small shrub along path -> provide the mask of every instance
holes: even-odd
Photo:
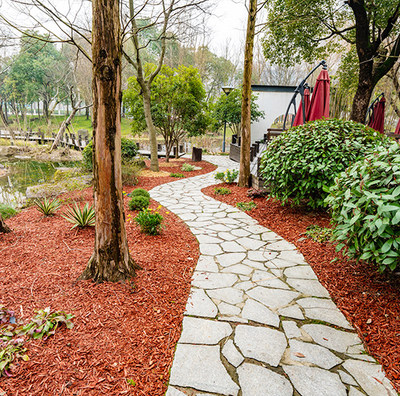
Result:
[[[164,395],[176,343],[180,335],[183,313],[188,298],[193,267],[197,262],[199,255],[198,243],[182,220],[162,207],[158,210],[164,217],[164,229],[160,235],[152,236],[141,234],[133,219],[137,213],[128,210],[129,197],[125,197],[125,208],[127,233],[132,257],[141,267],[132,283],[120,284],[105,283],[95,284],[89,281],[75,281],[84,269],[92,253],[94,240],[94,228],[70,230],[71,225],[59,215],[67,209],[65,205],[74,201],[92,203],[92,188],[73,192],[60,197],[64,204],[54,217],[45,218],[32,206],[7,221],[13,232],[9,234],[0,234],[0,304],[14,311],[18,320],[26,320],[32,317],[35,311],[50,306],[52,311],[61,310],[74,315],[72,331],[60,327],[55,335],[46,340],[34,340],[27,343],[29,362],[19,361],[10,372],[12,377],[0,377],[0,395]],[[169,172],[180,172],[188,177],[213,171],[217,167],[206,162],[193,163],[188,160],[173,160],[167,167]],[[157,185],[176,180],[172,177],[140,177],[137,186],[125,186],[124,190],[128,193],[138,186],[149,190]],[[185,162],[202,168],[189,172],[182,172],[179,168]],[[150,206],[154,210],[160,205],[152,200]]]
[[[319,280],[328,291],[336,304],[357,330],[364,343],[365,349],[382,364],[388,377],[399,392],[400,388],[400,277],[393,274],[379,274],[374,266],[365,262],[350,261],[335,251],[335,245],[331,243],[318,243],[306,237],[305,233],[308,226],[316,224],[322,227],[330,227],[330,218],[325,212],[313,212],[306,208],[302,209],[295,209],[288,206],[282,206],[279,202],[265,198],[251,198],[247,196],[248,189],[222,183],[201,189],[203,193],[235,207],[238,202],[248,202],[252,200],[257,204],[257,208],[245,212],[255,219],[262,225],[275,232],[288,241],[293,243],[304,256],[317,275]],[[216,187],[223,187],[232,190],[230,195],[218,195],[213,192]]]

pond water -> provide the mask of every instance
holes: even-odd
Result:
[[[0,203],[6,204],[15,207],[23,205],[27,187],[50,181],[58,168],[63,167],[73,167],[77,165],[77,162],[42,162],[31,160],[4,159],[0,157]],[[1,176],[3,170],[6,170],[6,176]]]

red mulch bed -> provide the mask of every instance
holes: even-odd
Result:
[[[365,262],[357,262],[346,259],[340,254],[335,252],[335,245],[331,243],[318,243],[306,237],[304,233],[309,225],[317,224],[322,227],[330,227],[330,218],[325,212],[311,212],[306,208],[295,209],[288,206],[283,206],[275,200],[263,198],[257,198],[253,200],[258,207],[247,213],[261,224],[296,245],[307,261],[312,266],[320,281],[328,290],[332,298],[340,309],[357,330],[366,348],[383,366],[388,376],[398,391],[400,391],[400,280],[398,276],[379,274],[374,266]],[[223,196],[214,194],[214,185],[201,190],[206,194],[216,199],[234,206],[238,202],[248,202],[252,200],[247,195],[248,189],[220,183],[217,187],[225,187],[230,189],[233,193]],[[337,257],[337,262],[330,262]]]
[[[71,230],[69,223],[59,215],[46,219],[32,206],[6,222],[14,231],[10,234],[0,234],[0,303],[15,311],[17,318],[27,321],[34,315],[34,311],[50,306],[52,311],[61,310],[75,315],[73,330],[59,328],[55,335],[45,341],[37,340],[27,342],[29,361],[18,363],[11,372],[12,378],[0,377],[0,395],[4,390],[9,395],[161,395],[165,393],[175,346],[180,334],[184,308],[189,294],[192,270],[199,257],[198,243],[187,227],[178,217],[164,209],[159,209],[165,220],[165,228],[159,236],[149,236],[141,233],[133,221],[126,224],[130,249],[133,258],[141,267],[132,283],[120,284],[105,283],[96,285],[89,281],[76,281],[91,256],[94,240],[94,228]],[[157,178],[140,178],[137,187],[149,188],[177,179],[170,177]],[[63,195],[63,199],[92,202],[92,188]],[[194,163],[202,170],[184,173],[191,176],[212,171],[215,166],[205,162]],[[125,212],[134,215],[127,207],[129,198],[125,198]],[[180,166],[167,169],[172,172],[180,172]],[[134,187],[125,186],[125,191],[130,192]],[[151,207],[155,208],[159,205],[152,200]]]

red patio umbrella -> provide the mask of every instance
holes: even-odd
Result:
[[[397,134],[399,134],[400,136],[400,118],[399,120],[394,133]]]
[[[382,96],[382,97],[374,106],[371,118],[368,124],[368,126],[369,126],[377,131],[381,132],[383,135],[384,131],[384,122],[385,104],[386,100],[384,96]]]
[[[330,87],[330,79],[327,70],[322,70],[319,75],[316,82],[311,100],[309,111],[307,116],[307,120],[311,121],[324,118],[329,118]]]
[[[293,123],[293,126],[296,126],[304,124],[303,115],[303,110],[302,101],[300,101],[300,104]],[[305,114],[307,115],[310,105],[310,91],[307,87],[304,91],[304,102]]]

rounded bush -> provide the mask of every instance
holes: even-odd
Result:
[[[329,119],[311,122],[301,126],[295,127],[283,133],[269,144],[262,158],[261,169],[261,174],[271,191],[271,195],[284,203],[291,199],[292,205],[298,205],[304,202],[314,208],[323,207],[327,192],[337,175],[358,159],[364,157],[366,152],[380,145],[389,144],[390,139],[363,124],[343,120]]]
[[[145,209],[149,206],[150,200],[148,197],[142,196],[138,195],[140,196],[135,196],[131,198],[128,205],[129,205],[130,210],[137,210],[141,211]]]
[[[133,140],[125,138],[121,138],[121,155],[123,163],[127,163],[133,160],[138,153],[137,146]],[[91,141],[84,149],[82,153],[83,157],[83,161],[86,168],[91,169],[93,168],[92,158],[93,154],[93,141]]]
[[[334,238],[342,243],[337,246],[337,250],[343,250],[349,257],[365,260],[377,264],[381,272],[388,268],[393,270],[400,265],[400,144],[395,142],[386,148],[381,147],[374,153],[370,154],[350,167],[337,178],[331,189],[326,201],[330,207],[333,221],[336,225],[334,232]]]
[[[150,195],[148,191],[144,189],[140,188],[135,188],[129,195],[130,197],[141,196],[142,196],[146,197],[150,199]]]

